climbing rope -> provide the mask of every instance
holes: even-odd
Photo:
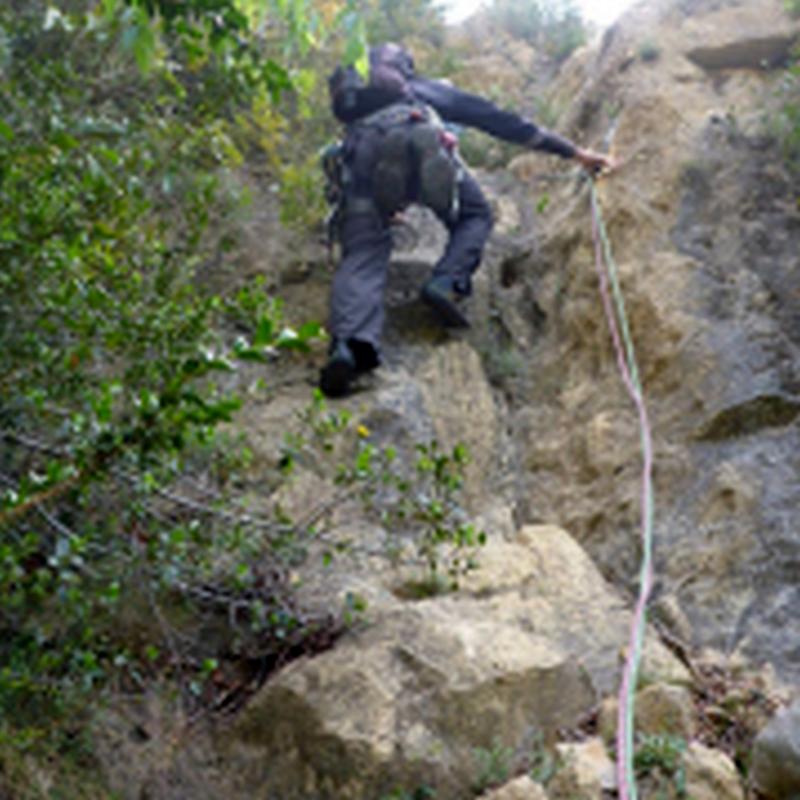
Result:
[[[637,677],[642,657],[646,618],[646,609],[653,582],[652,554],[653,538],[652,436],[638,371],[622,293],[608,235],[603,220],[595,182],[591,181],[592,230],[595,249],[595,259],[603,303],[622,379],[638,411],[643,462],[642,474],[641,529],[642,553],[639,594],[632,621],[630,637],[619,695],[616,764],[619,800],[637,800],[637,795],[634,770],[634,712]]]

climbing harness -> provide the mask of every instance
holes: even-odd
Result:
[[[342,140],[336,140],[326,145],[320,152],[319,159],[325,179],[324,195],[330,209],[325,220],[326,241],[329,264],[333,266],[333,253],[334,245],[338,238],[342,215],[342,210],[345,188],[350,179],[349,173],[344,160],[344,144]]]
[[[642,656],[646,618],[646,609],[653,582],[652,552],[653,548],[653,492],[652,477],[653,457],[652,436],[622,294],[608,235],[604,224],[595,182],[590,180],[590,191],[592,214],[592,231],[595,250],[595,258],[603,304],[622,379],[638,413],[643,461],[642,474],[642,513],[641,526],[642,554],[639,593],[632,621],[630,637],[619,695],[617,734],[617,768],[618,795],[621,800],[638,800],[633,766],[634,752],[634,714],[636,683]]]

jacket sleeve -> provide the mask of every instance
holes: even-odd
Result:
[[[570,141],[541,127],[513,112],[503,110],[485,98],[465,92],[443,82],[417,77],[412,80],[411,84],[415,97],[431,106],[447,121],[476,128],[494,137],[508,142],[570,158],[574,157],[577,148]]]

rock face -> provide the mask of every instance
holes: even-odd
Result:
[[[782,163],[778,147],[766,135],[763,120],[780,82],[781,70],[772,69],[800,33],[800,21],[790,18],[778,2],[658,3],[638,5],[604,36],[600,47],[569,62],[555,87],[553,102],[571,106],[560,128],[587,144],[607,143],[625,163],[617,175],[599,183],[600,198],[619,272],[655,438],[656,484],[656,569],[662,591],[672,594],[690,625],[692,642],[772,662],[785,681],[800,682],[795,638],[784,635],[800,604],[796,575],[800,544],[794,509],[800,506],[800,426],[800,221],[796,201],[796,185]],[[571,184],[530,179],[529,205],[546,193],[550,200],[539,224],[539,247],[529,256],[503,256],[492,277],[499,319],[522,347],[523,376],[502,383],[512,397],[511,424],[520,470],[517,518],[555,522],[576,535],[608,578],[633,588],[637,556],[639,441],[635,418],[618,376],[597,291],[586,192]],[[538,162],[540,174],[552,171],[551,163],[526,154],[526,173]],[[515,312],[527,303],[527,328]],[[641,56],[650,42],[655,56]]]
[[[566,63],[546,100],[564,111],[557,128],[584,144],[610,148],[625,161],[622,170],[597,186],[619,272],[655,438],[656,552],[659,588],[672,596],[687,624],[680,632],[694,643],[772,662],[784,680],[800,683],[800,668],[792,638],[784,635],[800,602],[796,573],[800,548],[795,512],[800,502],[800,230],[795,184],[763,122],[776,106],[783,62],[793,43],[800,40],[800,20],[788,16],[781,1],[701,3],[663,1],[637,5],[592,48]],[[521,153],[503,176],[478,174],[490,195],[497,198],[498,230],[475,278],[471,332],[459,338],[461,364],[468,349],[480,354],[483,371],[497,390],[493,397],[460,366],[443,382],[444,365],[429,352],[451,348],[416,302],[416,290],[436,258],[444,239],[412,221],[419,234],[397,257],[389,288],[388,369],[397,377],[428,364],[422,392],[435,417],[450,408],[437,431],[470,430],[479,465],[475,486],[500,486],[517,522],[552,522],[575,534],[608,578],[635,591],[638,551],[640,442],[637,421],[620,381],[597,289],[587,191],[579,182],[547,179],[571,174],[556,159]],[[509,199],[517,200],[518,213],[507,213]]]

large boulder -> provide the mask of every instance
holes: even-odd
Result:
[[[538,727],[551,733],[590,708],[594,698],[591,687],[575,661],[545,638],[524,634],[520,626],[484,613],[480,603],[455,600],[425,602],[383,621],[381,625],[342,644],[329,654],[292,666],[274,680],[250,706],[233,732],[235,740],[228,757],[242,779],[272,795],[291,800],[309,797],[351,799],[378,796],[396,786],[434,785],[442,797],[462,797],[475,779],[473,757],[475,748],[490,749],[497,740],[518,748]]]
[[[618,677],[618,652],[624,646],[630,623],[629,611],[566,532],[550,527],[526,528],[515,542],[495,541],[482,552],[481,567],[465,580],[459,593],[396,606],[377,614],[369,626],[348,636],[331,651],[290,665],[267,684],[225,738],[226,757],[243,784],[282,798],[375,798],[397,786],[431,785],[442,799],[460,798],[475,781],[475,749],[508,748],[516,759],[522,759],[538,735],[552,741],[558,729],[573,724],[596,704],[599,688],[607,690]],[[685,677],[679,664],[653,640],[654,669]]]

